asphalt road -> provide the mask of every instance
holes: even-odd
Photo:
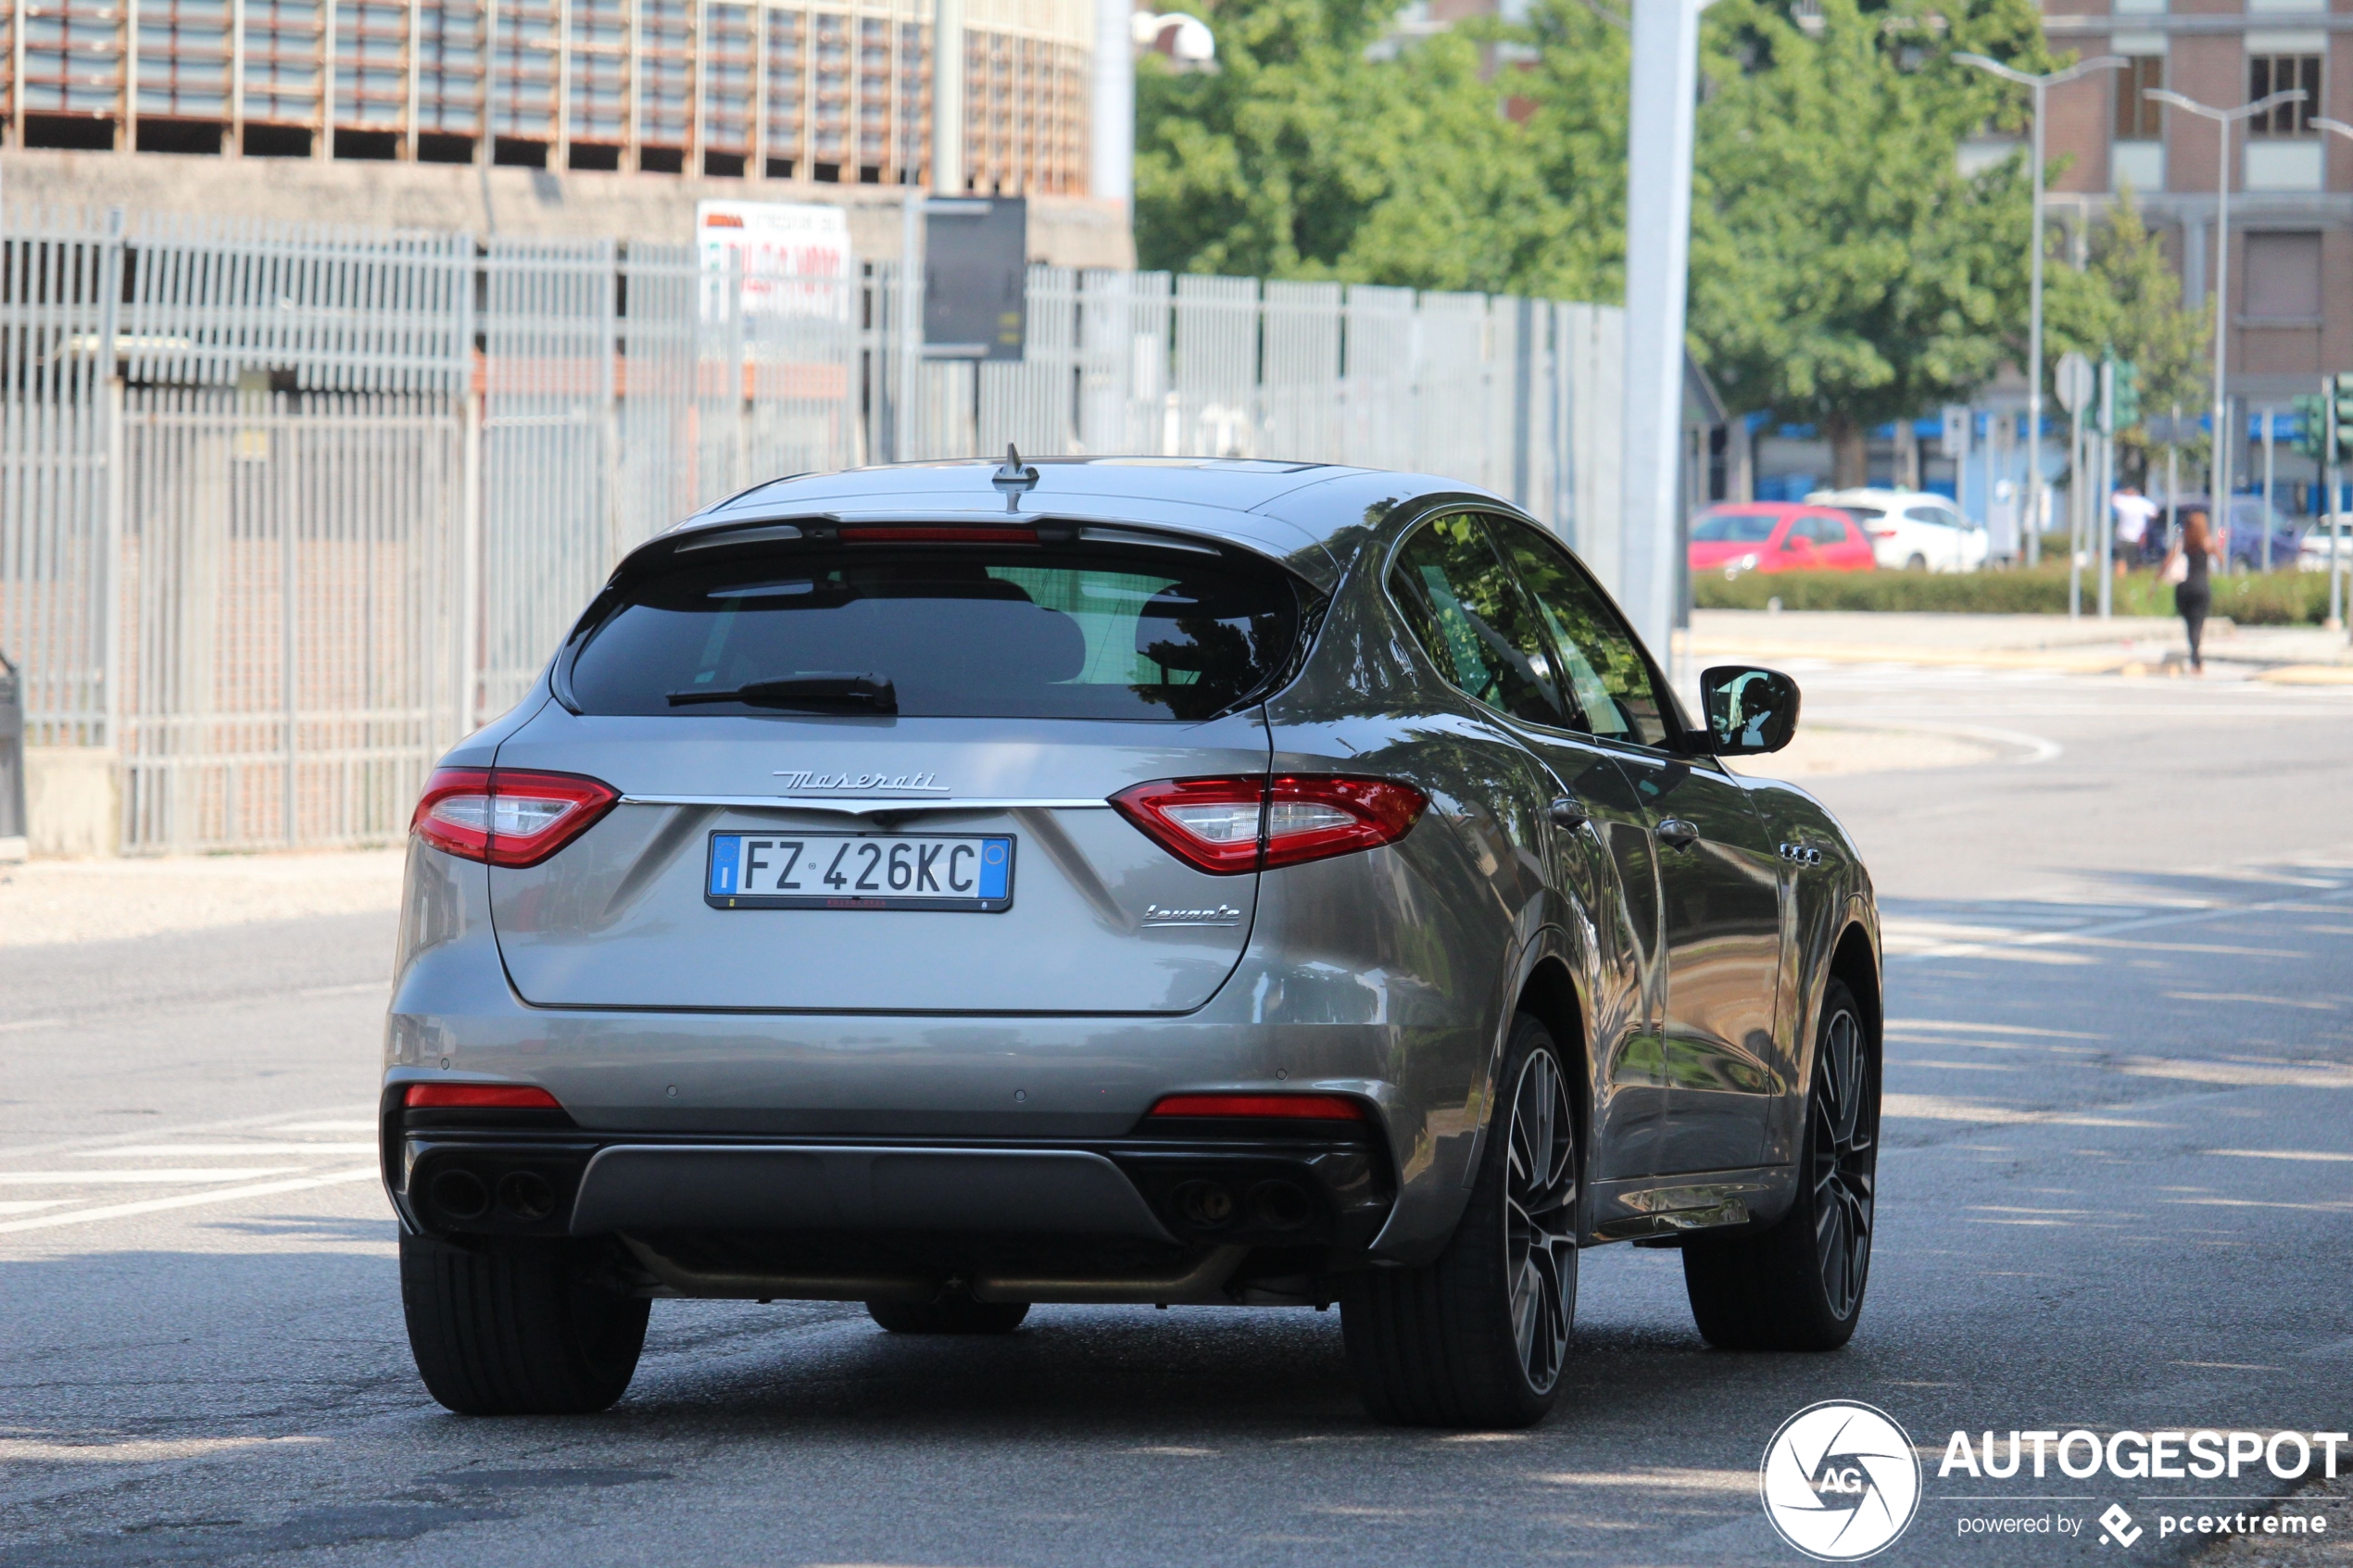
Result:
[[[2093,1515],[2161,1493],[2263,1497],[2283,1484],[1939,1478],[1950,1431],[2353,1426],[2353,692],[1942,670],[1799,669],[1814,721],[1956,729],[1998,746],[2000,763],[1821,781],[1873,861],[1890,919],[1888,1116],[1878,1250],[1863,1328],[1845,1352],[1804,1358],[1712,1352],[1692,1331],[1675,1253],[1613,1248],[1588,1254],[1568,1397],[1532,1434],[1441,1436],[1373,1426],[1353,1397],[1334,1312],[1046,1308],[1004,1341],[928,1342],[886,1336],[855,1307],[660,1302],[636,1385],[614,1411],[590,1419],[476,1421],[441,1412],[413,1377],[398,1317],[392,1223],[364,1148],[392,919],[369,915],[0,955],[0,1564],[284,1563],[1126,1564],[1798,1563],[1761,1517],[1756,1462],[1776,1426],[1814,1399],[1861,1399],[1890,1411],[1926,1452],[1925,1500],[1887,1562],[1969,1564],[2185,1560],[2181,1540],[2103,1547]],[[2080,1536],[1961,1537],[1960,1520],[2010,1515],[2085,1520]]]

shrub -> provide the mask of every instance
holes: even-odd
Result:
[[[2063,561],[2032,569],[1948,574],[1898,571],[1749,573],[1730,581],[1711,571],[1692,579],[1696,608],[1762,609],[1776,596],[1790,610],[1898,611],[2001,614],[2064,614],[2068,607],[2068,571]],[[2319,624],[2327,614],[2328,588],[2326,573],[2290,571],[2242,573],[2214,579],[2212,613],[2242,624]],[[2172,588],[2145,570],[2129,574],[2115,584],[2113,607],[2119,615],[2174,615]],[[2087,570],[2083,579],[2083,603],[2088,612],[2097,606],[2097,576]]]

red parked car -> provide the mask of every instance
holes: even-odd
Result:
[[[1733,577],[1747,571],[1774,572],[1795,571],[1869,571],[1876,566],[1871,542],[1848,512],[1832,508],[1792,503],[1725,503],[1709,508],[1693,521],[1689,542],[1689,567],[1693,573],[1716,570]]]

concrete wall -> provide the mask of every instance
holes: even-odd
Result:
[[[705,198],[829,203],[849,208],[854,249],[862,258],[896,259],[901,232],[901,187],[424,163],[212,157],[8,149],[0,153],[0,192],[9,205],[165,211],[384,228],[418,228],[507,235],[591,236],[675,242],[692,239],[695,205]],[[1075,267],[1133,268],[1134,245],[1125,207],[1070,196],[1029,197],[1029,252],[1031,260]]]

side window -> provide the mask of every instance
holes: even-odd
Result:
[[[1524,721],[1557,726],[1567,721],[1547,656],[1532,613],[1478,518],[1461,514],[1438,520],[1419,529],[1396,558],[1390,577],[1390,590],[1416,635],[1448,682],[1477,700]]]
[[[1563,548],[1520,523],[1498,520],[1494,526],[1542,616],[1587,728],[1599,736],[1653,746],[1663,745],[1667,737],[1662,705],[1634,639],[1606,597]]]

